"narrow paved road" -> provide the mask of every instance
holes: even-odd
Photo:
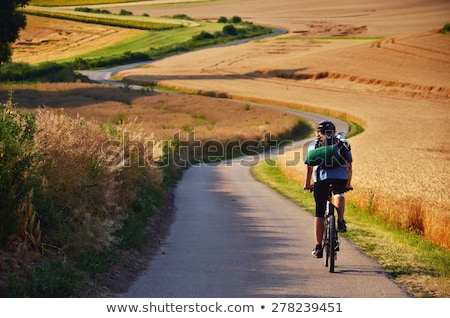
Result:
[[[122,297],[156,297],[160,298],[179,297],[187,298],[194,297],[226,298],[235,297],[408,297],[400,287],[387,277],[381,266],[363,254],[351,243],[343,239],[335,273],[331,275],[321,261],[310,256],[313,245],[313,216],[254,178],[249,168],[259,157],[244,157],[213,166],[204,164],[189,168],[177,186],[175,193],[176,219],[167,238],[164,242],[160,254],[155,257],[147,270],[129,289]],[[324,117],[313,114],[297,112],[302,116],[315,122]],[[302,141],[292,146],[301,151]],[[343,123],[339,123],[340,130],[347,126]]]
[[[313,216],[253,177],[249,167],[262,158],[257,157],[244,157],[214,165],[203,164],[191,167],[184,173],[175,190],[176,215],[168,236],[163,243],[160,253],[154,257],[147,270],[136,280],[122,297],[186,298],[199,297],[215,298],[250,297],[366,297],[370,298],[387,297],[409,297],[407,293],[387,276],[380,265],[362,253],[349,241],[341,238],[341,250],[338,254],[336,273],[329,274],[321,259],[314,259],[311,255],[313,244]],[[93,80],[108,82],[110,75],[120,68],[85,73]],[[294,113],[316,123],[326,117],[316,114],[278,107],[280,111]],[[348,125],[333,119],[339,131],[347,131]],[[305,141],[299,141],[289,147],[300,152]],[[276,156],[277,149],[271,153],[260,156]]]

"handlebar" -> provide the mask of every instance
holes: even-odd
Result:
[[[344,192],[352,191],[354,188],[352,187],[346,188],[348,187],[346,187]],[[313,188],[307,189],[309,188],[304,187],[304,190],[308,190],[312,193],[314,190]]]

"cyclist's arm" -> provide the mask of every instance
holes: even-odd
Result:
[[[313,166],[311,166],[307,165],[307,167],[305,177],[305,182],[304,189],[312,189],[313,187],[312,182],[311,184],[311,179],[313,170]]]
[[[349,162],[347,163],[348,167],[348,178],[347,182],[346,189],[351,189],[353,188],[351,184],[352,178],[352,172],[353,174],[352,167],[352,162]]]

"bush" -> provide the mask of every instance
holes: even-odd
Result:
[[[447,23],[440,31],[440,33],[445,34],[446,34],[450,33],[450,23]]]
[[[0,104],[0,211],[0,247],[6,244],[11,234],[15,233],[23,222],[26,216],[22,214],[21,206],[31,194],[36,181],[36,168],[41,155],[35,148],[35,142],[34,138],[37,130],[36,125],[36,114],[28,112],[19,112],[15,107],[11,90],[8,102]]]
[[[68,64],[60,64],[53,62],[46,62],[36,65],[32,65],[25,63],[8,63],[3,66],[0,71],[0,82],[8,82],[31,81],[56,82],[74,82],[79,79],[79,75],[75,74],[73,67]]]
[[[193,36],[192,38],[194,41],[203,40],[213,39],[215,38],[214,35],[210,34],[210,33],[205,31],[201,31],[198,35]]]
[[[119,11],[119,15],[125,16],[129,16],[133,15],[133,13],[124,9],[121,9],[120,13]]]
[[[93,9],[86,7],[78,7],[74,9],[74,11],[83,12],[91,13],[106,14],[110,14],[112,13],[108,10],[100,9]]]
[[[41,218],[41,229],[46,238],[46,243],[58,247],[76,254],[87,249],[100,250],[111,245],[114,240],[111,234],[117,226],[117,210],[120,205],[115,199],[116,189],[115,175],[99,164],[102,158],[101,145],[108,140],[108,135],[101,132],[100,127],[86,122],[81,118],[70,118],[62,113],[56,114],[50,111],[40,110],[38,114],[40,132],[37,138],[37,143],[47,155],[41,163],[43,176],[45,184],[41,191],[35,191],[34,205]]]
[[[95,122],[87,122],[82,118],[72,118],[59,111],[40,109],[35,112],[19,112],[14,106],[11,91],[9,101],[0,106],[0,242],[4,245],[11,242],[8,247],[19,247],[22,252],[31,247],[37,248],[44,256],[38,261],[22,267],[6,267],[8,282],[5,286],[9,297],[62,297],[77,296],[82,278],[78,273],[86,271],[94,275],[105,271],[115,260],[114,250],[118,248],[141,248],[146,242],[145,229],[163,195],[167,170],[151,166],[153,151],[158,151],[157,146],[149,145],[149,138],[139,130],[139,125],[133,121],[127,121],[118,126],[105,127]],[[39,235],[42,230],[42,241],[35,241],[28,231],[29,225],[39,224]],[[22,226],[26,220],[26,231],[23,236],[10,236]],[[116,146],[110,154],[108,146],[104,148],[104,144]],[[30,222],[29,211],[38,222]],[[23,206],[28,214],[22,214]]]
[[[242,19],[238,16],[233,16],[230,21],[232,22],[230,23],[237,24],[242,22]]]
[[[228,23],[228,19],[224,16],[222,16],[216,21],[219,23]]]
[[[230,24],[228,24],[223,27],[222,31],[225,35],[229,35],[234,36],[238,34],[238,30],[237,29],[234,25]]]
[[[185,14],[176,14],[172,16],[173,18],[177,19],[190,20],[194,20],[191,17]]]

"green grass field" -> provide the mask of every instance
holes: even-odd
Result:
[[[188,41],[195,35],[200,33],[201,31],[205,31],[211,33],[222,30],[223,25],[216,23],[212,23],[202,22],[199,27],[189,28],[179,28],[170,30],[166,30],[163,32],[157,31],[159,32],[150,31],[147,33],[127,40],[112,46],[96,51],[95,51],[79,56],[83,58],[96,58],[106,56],[117,55],[127,51],[132,52],[144,52],[153,49],[175,45]]]

